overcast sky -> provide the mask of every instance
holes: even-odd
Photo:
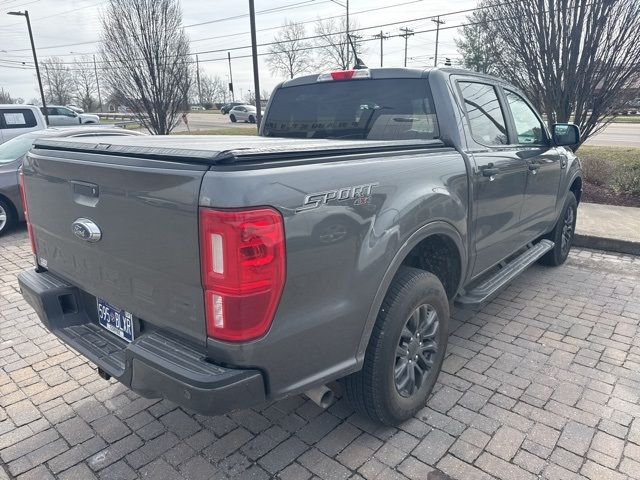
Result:
[[[55,55],[71,62],[76,54],[92,54],[99,50],[100,16],[109,0],[0,0],[0,86],[16,97],[22,97],[27,101],[38,96],[25,18],[6,15],[7,11],[27,9],[30,13],[39,61]],[[422,67],[432,65],[436,38],[435,25],[428,17],[476,7],[476,0],[349,0],[351,19],[357,23],[365,46],[364,62],[371,66],[379,66],[380,40],[371,40],[373,35],[381,30],[386,34],[397,35],[400,27],[407,27],[419,32],[408,38],[408,66]],[[191,52],[199,54],[201,72],[228,79],[228,64],[226,60],[226,49],[250,45],[248,10],[248,0],[180,0],[183,13],[183,21],[191,41]],[[255,0],[258,44],[270,42],[284,21],[306,22],[307,35],[313,35],[313,23],[317,18],[336,17],[345,13],[345,8],[329,0]],[[236,95],[253,89],[251,58],[233,58],[250,55],[250,48],[232,50],[232,67]],[[442,16],[445,23],[440,33],[439,59],[443,62],[445,57],[458,58],[454,40],[457,34],[456,26],[464,22],[467,13]],[[402,66],[404,57],[404,39],[396,37],[384,41],[384,66]],[[282,79],[270,73],[262,56],[260,60],[260,87],[270,90]],[[267,11],[279,7],[288,7],[274,12]],[[261,47],[258,52],[266,52],[267,47]],[[32,67],[22,67],[23,61]],[[335,0],[343,4],[345,0]],[[208,22],[204,25],[193,25]]]

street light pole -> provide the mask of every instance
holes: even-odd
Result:
[[[229,74],[229,90],[231,91],[232,101],[233,102],[235,102],[235,98],[232,73],[231,59],[231,55],[229,51],[228,54]]]
[[[345,42],[346,50],[346,67],[348,70],[350,63],[349,64],[350,57],[350,38],[349,15],[349,0],[345,0],[344,4],[336,0],[329,0],[332,2],[346,9],[346,44]]]
[[[197,81],[198,95],[198,99],[200,106],[203,106],[202,98],[201,83],[200,79],[199,60],[197,53],[196,55],[196,63],[197,67],[196,71]]]
[[[35,46],[28,12],[26,9],[24,12],[16,11],[8,12],[9,15],[22,16],[26,18],[30,40],[36,71],[43,108],[43,111],[47,125],[49,125],[49,121],[46,104],[44,92],[42,84]]]
[[[349,0],[346,0],[346,31],[347,43],[346,47],[347,49],[347,68],[349,68],[350,51],[349,46],[350,48],[349,41],[350,30],[349,23]]]
[[[255,17],[254,0],[249,0],[250,19],[251,35],[252,51],[253,69],[254,85],[256,108],[256,123],[258,130],[260,127],[262,117],[261,110],[260,89],[259,82],[258,59]]]
[[[101,97],[100,85],[97,70],[97,66],[95,57],[95,53],[93,56],[94,70],[94,72],[96,80],[97,91],[99,103],[99,108],[101,112],[103,111],[103,107]]]

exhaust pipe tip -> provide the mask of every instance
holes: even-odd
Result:
[[[335,397],[333,390],[326,385],[320,385],[322,386],[315,387],[305,392],[304,394],[317,405],[321,408],[326,409],[334,403]]]

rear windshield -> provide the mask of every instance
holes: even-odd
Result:
[[[367,139],[372,140],[431,139],[438,138],[438,126],[429,85],[425,79],[384,79],[372,80],[335,81],[281,88],[276,91],[264,123],[264,135],[275,137]]]

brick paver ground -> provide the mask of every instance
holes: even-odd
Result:
[[[211,418],[196,415],[165,401],[143,399],[118,384],[100,379],[91,364],[47,333],[17,291],[16,274],[31,263],[31,253],[23,229],[0,239],[0,479],[111,479],[236,478],[330,479],[361,478],[464,479],[561,479],[619,480],[640,478],[640,258],[575,249],[566,265],[557,269],[534,266],[481,312],[455,311],[449,350],[437,388],[427,407],[399,428],[381,428],[354,414],[343,398],[325,412],[300,395],[257,409]]]

